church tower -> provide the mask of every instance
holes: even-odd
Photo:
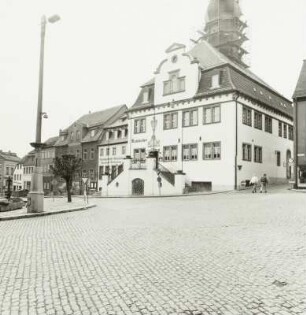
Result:
[[[248,52],[243,47],[244,42],[249,39],[245,36],[245,31],[247,24],[240,19],[242,15],[239,0],[210,0],[206,16],[206,23],[203,38],[234,62],[237,63],[246,68],[248,67],[243,60],[243,58]]]

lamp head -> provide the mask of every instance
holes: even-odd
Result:
[[[58,15],[54,15],[48,18],[48,20],[49,23],[55,23],[59,21],[60,20],[60,16]]]

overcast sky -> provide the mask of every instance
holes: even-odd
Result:
[[[51,136],[58,135],[59,129],[66,127],[83,114],[122,104],[132,105],[136,98],[141,84],[152,78],[154,71],[164,56],[165,50],[174,42],[179,42],[191,47],[190,38],[197,38],[197,30],[203,29],[206,10],[209,0],[24,0],[0,0],[0,149],[15,151],[21,157],[31,149],[29,143],[35,141],[35,132],[38,86],[38,76],[40,33],[40,21],[42,14],[51,15],[55,13],[61,16],[61,22],[47,25],[45,56],[44,109],[49,115],[49,119],[43,120],[43,140]],[[250,40],[246,46],[250,52],[248,59],[252,71],[288,98],[292,96],[302,64],[302,60],[306,58],[306,0],[242,0],[243,14],[249,25],[248,34]]]

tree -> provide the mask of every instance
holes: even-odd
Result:
[[[63,155],[60,157],[56,157],[54,161],[54,166],[51,166],[51,170],[54,175],[60,177],[64,179],[66,183],[68,202],[71,202],[71,195],[72,181],[76,173],[80,170],[82,162],[82,160],[78,158],[77,159],[74,155],[70,155],[66,154],[68,155]]]

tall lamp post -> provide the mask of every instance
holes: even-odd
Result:
[[[31,146],[35,148],[35,152],[36,154],[34,171],[32,177],[31,186],[31,190],[28,195],[28,199],[27,208],[28,213],[34,213],[43,212],[44,208],[43,175],[42,177],[41,158],[41,150],[43,145],[41,142],[41,137],[42,117],[47,118],[47,114],[42,111],[43,93],[43,82],[44,60],[44,50],[46,27],[47,23],[55,23],[61,19],[57,14],[52,16],[47,19],[45,15],[43,15],[41,21],[41,34],[40,57],[39,80],[38,103],[37,110],[36,133],[36,139],[34,143],[31,143]]]

